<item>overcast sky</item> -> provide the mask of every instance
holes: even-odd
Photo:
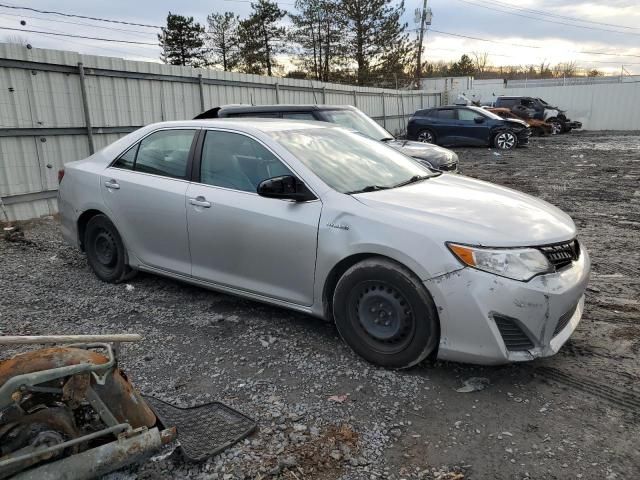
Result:
[[[612,73],[619,73],[623,64],[627,72],[640,74],[640,2],[636,0],[609,0],[602,2],[578,0],[429,0],[429,5],[433,11],[433,30],[492,40],[496,43],[454,37],[430,31],[425,40],[427,60],[449,60],[459,58],[462,53],[489,52],[489,62],[494,65],[517,64],[521,65],[575,61],[582,67],[597,68]],[[204,25],[208,13],[230,11],[246,17],[250,10],[249,1],[233,0],[183,0],[179,2],[164,0],[112,0],[105,2],[81,0],[0,0],[0,4],[25,6],[43,10],[51,10],[87,16],[109,18],[145,24],[163,25],[168,11],[194,17]],[[154,29],[98,22],[0,7],[0,27],[27,29],[153,43],[157,42]],[[132,45],[0,30],[0,42],[20,36],[35,47],[78,51],[82,53],[122,57],[131,59],[157,61],[159,53],[158,46]],[[580,23],[585,29],[551,22],[577,23],[571,20],[555,17],[535,15],[529,11],[510,11],[519,15],[504,13],[496,10],[506,10],[500,4],[582,19],[600,23]],[[414,10],[422,5],[422,0],[406,0],[405,20],[414,29]],[[283,9],[293,10],[293,0],[278,2]],[[604,56],[581,52],[585,51],[608,53]],[[542,21],[524,17],[528,15],[549,20]],[[19,25],[21,20],[27,21],[26,26]]]

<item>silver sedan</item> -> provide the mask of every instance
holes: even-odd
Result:
[[[103,282],[122,282],[140,270],[308,313],[334,322],[343,339],[359,354],[375,364],[397,368],[412,366],[429,356],[488,365],[552,355],[567,341],[581,319],[590,268],[588,253],[577,241],[575,224],[566,214],[546,202],[509,189],[457,175],[437,173],[388,146],[327,123],[272,120],[224,119],[158,123],[138,130],[84,160],[68,163],[60,176],[59,205],[65,239],[85,251],[91,268]]]

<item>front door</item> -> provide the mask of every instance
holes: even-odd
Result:
[[[478,112],[471,109],[461,108],[457,110],[458,118],[457,124],[459,125],[458,132],[459,137],[458,142],[461,144],[478,146],[479,145],[483,146],[489,144],[489,140],[490,128],[488,124],[488,118]]]
[[[275,176],[291,174],[290,170],[268,149],[258,141],[246,135],[228,131],[208,130],[202,146],[199,181],[190,185],[187,192],[187,216],[193,277],[253,293],[302,305],[312,305],[313,297],[318,225],[322,206],[321,201],[297,202],[261,197],[255,192],[260,181]]]
[[[122,237],[127,249],[146,265],[182,274],[189,275],[191,270],[186,219],[186,193],[188,185],[188,159],[196,130],[190,129],[170,129],[154,132],[146,137],[118,158],[101,176],[101,190],[112,219]]]

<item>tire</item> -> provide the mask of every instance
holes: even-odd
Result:
[[[565,126],[564,122],[563,122],[557,118],[553,117],[545,121],[548,123],[552,126],[552,135],[563,133],[565,130]]]
[[[126,262],[126,251],[121,238],[116,228],[110,220],[104,215],[100,214],[91,218],[86,225],[84,243],[89,265],[99,279],[108,283],[119,283],[135,276],[136,271],[131,269]]]
[[[503,130],[496,133],[493,138],[493,146],[500,150],[511,150],[516,148],[518,144],[517,136],[510,130]]]
[[[404,267],[392,261],[382,258],[372,258],[363,261],[349,268],[338,281],[333,298],[333,313],[337,328],[344,341],[359,355],[368,361],[379,366],[394,368],[408,368],[418,363],[435,351],[439,341],[439,323],[435,305],[430,295],[418,278]]]
[[[418,142],[426,143],[435,144],[436,140],[436,138],[435,134],[432,130],[428,129],[423,129],[418,132],[418,133],[416,138]]]

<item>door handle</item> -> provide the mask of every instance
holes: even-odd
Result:
[[[201,207],[206,208],[210,208],[211,206],[211,202],[207,201],[204,196],[197,196],[199,197],[189,199],[189,203],[192,205]]]
[[[112,180],[105,181],[104,186],[110,189],[120,189],[120,185],[116,182],[118,181],[112,179]]]

